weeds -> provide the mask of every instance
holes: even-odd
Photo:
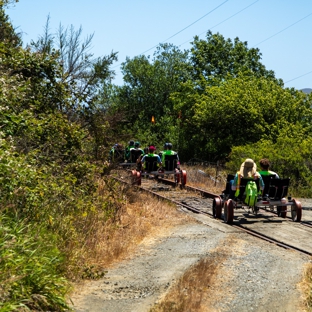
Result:
[[[312,265],[310,262],[306,267],[304,275],[303,283],[302,281],[301,286],[305,295],[305,299],[306,307],[308,311],[312,311]]]
[[[2,214],[0,217],[0,269],[1,273],[0,282],[2,286],[0,290],[0,311],[11,311],[23,307],[34,310],[39,310],[43,311],[52,310],[65,311],[68,307],[64,298],[69,289],[69,284],[64,277],[60,276],[60,268],[63,262],[63,259],[54,241],[54,237],[47,232],[45,228],[37,226],[33,224],[26,224],[26,222],[12,219],[7,217]]]
[[[214,302],[215,298],[211,296],[214,288],[214,284],[220,270],[220,267],[229,256],[231,251],[223,247],[219,247],[207,257],[200,260],[187,271],[184,274],[168,292],[164,298],[149,311],[152,312],[179,312],[198,311],[196,312],[212,311],[210,302]]]

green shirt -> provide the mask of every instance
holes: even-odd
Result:
[[[276,178],[279,178],[279,176],[276,172],[269,170],[263,170],[258,172],[260,173],[258,174],[265,176],[271,175],[275,175]]]

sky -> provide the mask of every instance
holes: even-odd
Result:
[[[312,88],[312,0],[306,0],[167,0],[68,0],[19,0],[19,2],[5,11],[14,26],[22,35],[24,46],[32,40],[36,41],[43,33],[48,15],[50,19],[50,32],[55,34],[60,24],[66,27],[73,26],[76,31],[81,27],[83,40],[89,35],[94,34],[91,52],[97,57],[108,55],[113,51],[118,53],[118,61],[111,66],[116,72],[114,83],[119,85],[123,84],[122,74],[120,70],[121,63],[125,61],[127,57],[132,58],[139,55],[153,56],[157,45],[167,42],[179,47],[180,51],[191,49],[191,42],[196,34],[203,41],[208,30],[221,35],[233,41],[237,36],[240,41],[247,42],[249,48],[259,48],[262,57],[261,62],[269,70],[274,70],[276,78],[283,79],[285,87],[298,89]]]

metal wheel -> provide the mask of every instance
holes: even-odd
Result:
[[[280,218],[281,214],[281,206],[277,206],[276,209],[277,207],[277,214]]]
[[[185,186],[186,184],[187,178],[186,171],[185,170],[181,170],[181,182],[182,186]]]
[[[255,206],[252,206],[252,210],[253,214],[257,215],[259,211],[259,207]]]
[[[140,186],[141,184],[141,172],[139,171],[136,172],[137,185]]]
[[[216,218],[221,219],[222,209],[222,201],[220,197],[215,197],[213,200],[212,211],[213,209],[213,216]]]
[[[294,222],[299,222],[301,221],[302,213],[302,207],[301,202],[295,199],[293,199],[293,204],[291,206],[291,217]]]
[[[135,170],[131,170],[131,180],[132,184],[136,184],[137,176],[137,171]]]
[[[287,207],[285,206],[277,206],[277,215],[280,217],[285,218],[287,214]]]
[[[232,199],[228,199],[225,203],[224,208],[224,222],[228,224],[232,224],[233,223],[234,213],[234,205]]]
[[[176,173],[175,171],[174,177],[176,185],[177,184],[181,183],[180,182],[180,176],[181,174],[178,170]]]

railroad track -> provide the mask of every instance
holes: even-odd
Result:
[[[240,209],[236,214],[233,225],[229,225],[238,230],[286,249],[294,250],[301,253],[312,256],[312,245],[310,242],[312,235],[312,226],[311,222],[304,221],[298,222],[293,222],[290,217],[283,218],[279,217],[274,213],[269,210],[261,209],[257,216],[254,215],[244,209]],[[175,204],[178,206],[193,212],[203,214],[211,218],[215,219],[212,212],[213,199],[221,197],[218,195],[202,189],[187,185],[182,187],[175,184],[173,180],[162,178],[147,178],[142,179],[141,186],[133,186],[140,190],[152,194],[152,195]],[[115,177],[118,180],[123,183],[132,184],[131,180],[120,179]]]

